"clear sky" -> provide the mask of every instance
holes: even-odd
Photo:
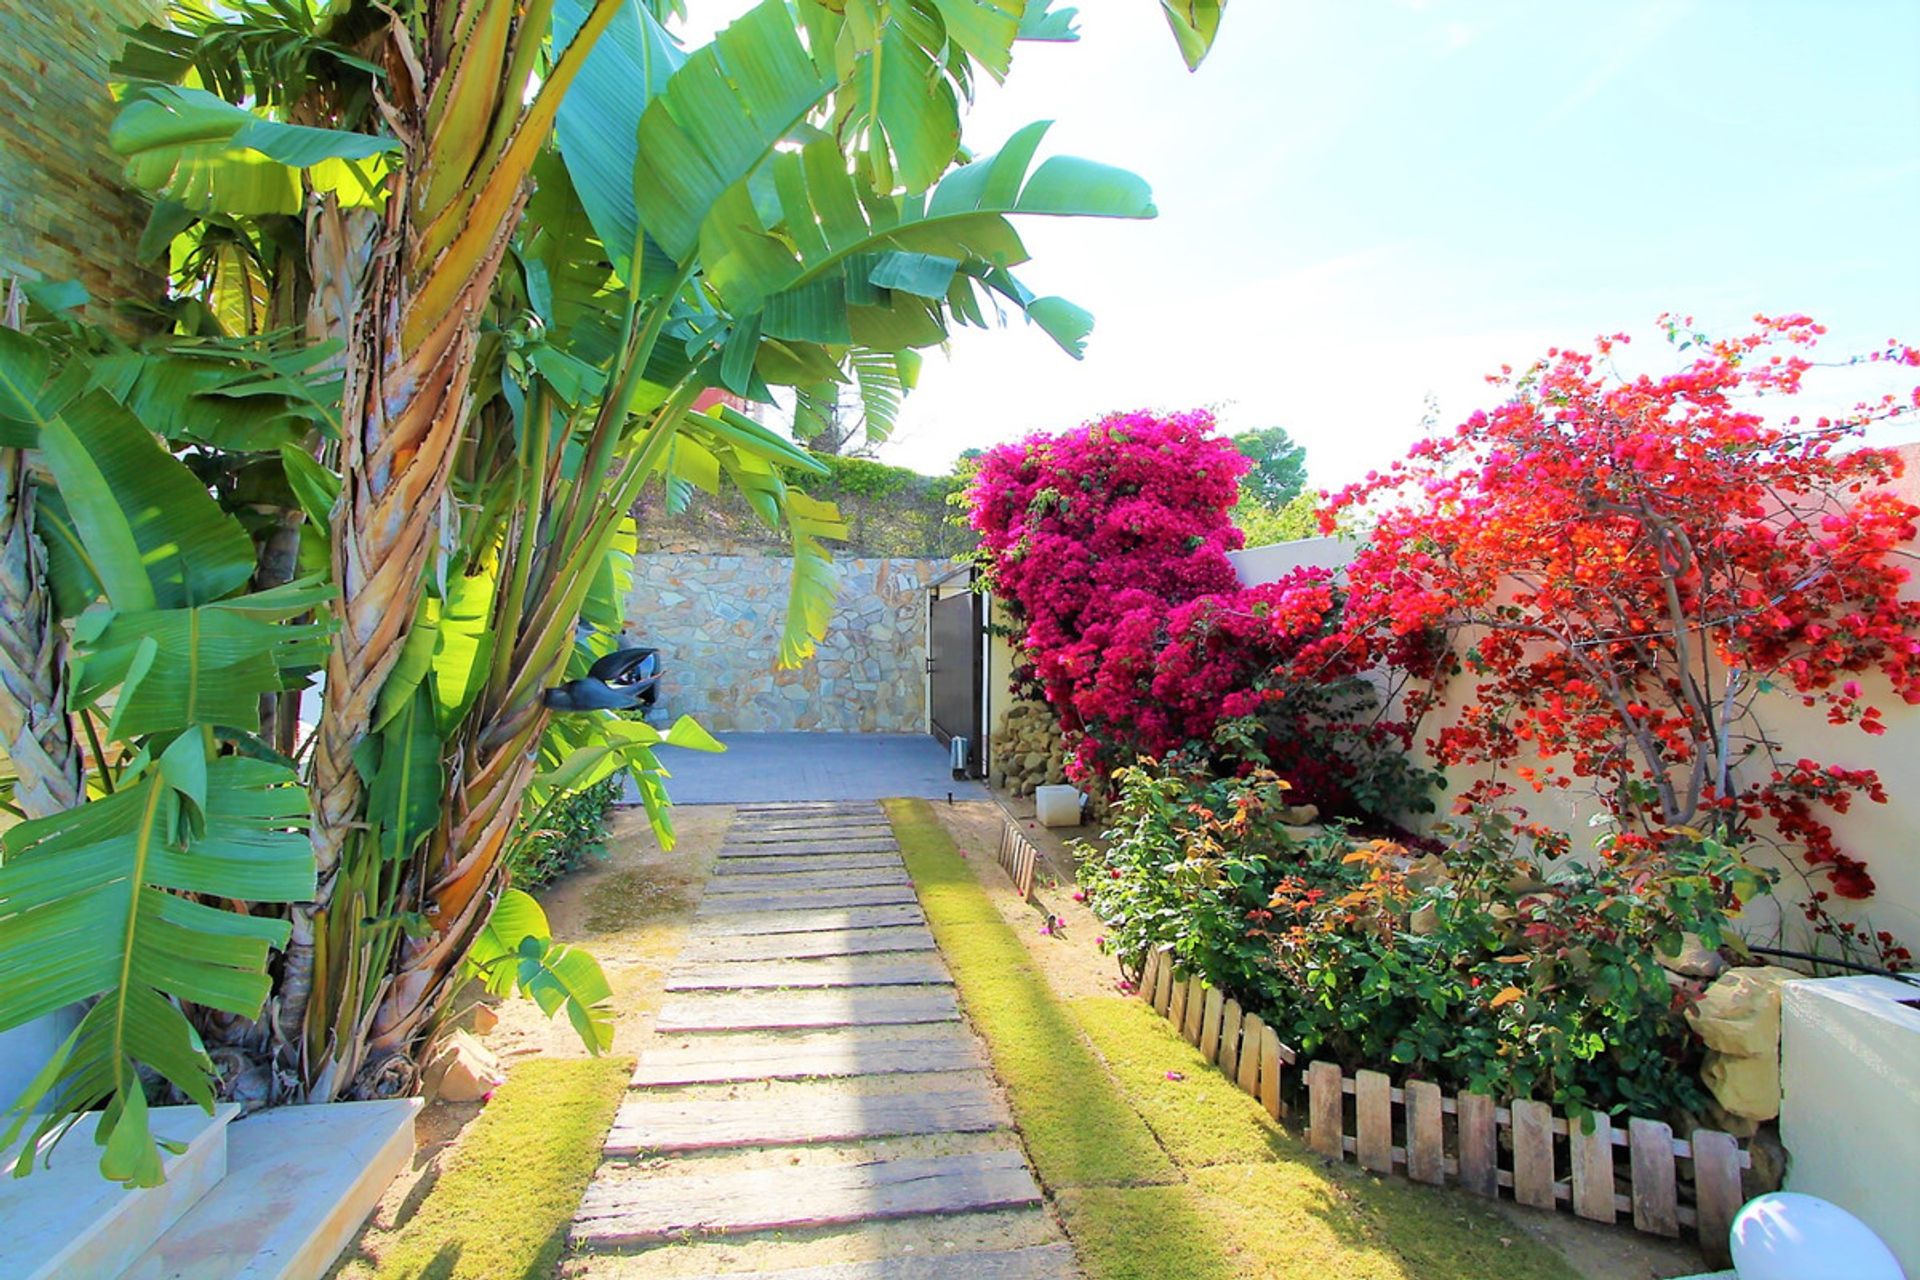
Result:
[[[1019,273],[1038,293],[1059,293],[1094,311],[1097,323],[1085,361],[1073,362],[1036,329],[961,333],[946,356],[935,350],[883,459],[943,472],[962,449],[1072,425],[1114,408],[1211,406],[1230,430],[1282,424],[1306,447],[1313,483],[1336,486],[1399,455],[1416,436],[1428,396],[1449,425],[1486,401],[1485,372],[1617,329],[1653,344],[1652,320],[1669,309],[1729,331],[1756,311],[1808,313],[1832,326],[1835,344],[1920,339],[1920,0],[1232,0],[1210,61],[1189,76],[1152,0],[1082,0],[1079,44],[1019,46],[1008,84],[984,88],[966,126],[970,144],[985,152],[1032,119],[1056,120],[1045,148],[1122,164],[1150,180],[1161,216],[1153,222],[1022,221],[1035,260]]]

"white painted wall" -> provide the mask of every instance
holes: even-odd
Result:
[[[1865,976],[1785,983],[1782,989],[1782,1086],[1781,1137],[1790,1154],[1785,1187],[1828,1199],[1858,1216],[1886,1241],[1910,1276],[1920,1276],[1920,1010],[1899,1002],[1920,999],[1920,988],[1889,979]]]

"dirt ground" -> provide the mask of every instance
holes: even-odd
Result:
[[[1122,977],[1115,960],[1100,951],[1101,923],[1091,911],[1073,899],[1075,858],[1069,846],[1075,841],[1095,839],[1096,829],[1050,829],[1040,827],[1034,817],[1033,802],[996,793],[995,801],[933,805],[1002,914],[1014,927],[1050,985],[1064,997],[1114,992]],[[1498,1207],[1516,1229],[1558,1251],[1587,1280],[1660,1280],[1697,1274],[1708,1267],[1692,1246],[1670,1243],[1623,1228],[1609,1229],[1568,1215],[1530,1210],[1502,1200]],[[1005,815],[1013,818],[1041,855],[1033,902],[1024,904],[994,859]],[[1045,934],[1041,929],[1050,917],[1066,923]]]
[[[599,961],[612,988],[616,1013],[613,1054],[634,1055],[660,1005],[665,972],[678,951],[732,812],[729,806],[675,808],[676,848],[662,852],[640,809],[615,809],[604,851],[588,864],[537,892],[556,938],[585,946]],[[415,1158],[391,1186],[332,1274],[346,1280],[372,1275],[384,1241],[399,1231],[432,1188],[446,1158],[485,1103],[429,1100],[417,1117]],[[534,1057],[585,1057],[587,1050],[564,1017],[548,1020],[531,1000],[484,998],[499,1020],[481,1039],[510,1073],[514,1063]],[[462,1013],[460,1025],[472,1025],[471,1013]]]

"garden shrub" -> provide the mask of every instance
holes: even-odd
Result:
[[[1377,819],[1420,808],[1426,776],[1402,763],[1411,728],[1385,718],[1393,699],[1363,678],[1388,656],[1341,625],[1343,596],[1326,570],[1301,569],[1276,582],[1242,588],[1227,554],[1242,544],[1232,520],[1238,478],[1251,464],[1231,442],[1214,434],[1211,415],[1196,412],[1163,417],[1142,413],[1116,415],[1057,436],[1036,436],[986,453],[972,489],[973,517],[991,584],[1015,620],[1022,692],[1051,704],[1074,749],[1074,775],[1098,785],[1113,770],[1143,758],[1184,754],[1222,772],[1269,763],[1291,779],[1299,799],[1336,813]]]
[[[1085,849],[1079,880],[1123,961],[1137,965],[1150,946],[1171,946],[1177,964],[1236,997],[1304,1054],[1504,1097],[1534,1097],[1575,1112],[1595,1109],[1655,1116],[1705,1105],[1695,1072],[1699,1049],[1680,1015],[1685,1003],[1658,962],[1690,932],[1718,946],[1739,898],[1761,887],[1733,850],[1709,839],[1652,851],[1632,846],[1589,867],[1565,858],[1565,841],[1485,803],[1440,829],[1439,852],[1420,854],[1386,839],[1357,843],[1336,833],[1299,840],[1284,826],[1289,791],[1271,772],[1222,781],[1163,766],[1121,770],[1112,824],[1098,849]]]
[[[624,771],[582,790],[562,794],[541,809],[527,813],[515,831],[506,858],[514,886],[530,890],[549,883],[599,853],[604,846],[610,810],[619,799],[625,777]]]

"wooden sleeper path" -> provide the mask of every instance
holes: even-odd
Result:
[[[666,988],[669,993],[604,1147],[605,1159],[583,1198],[571,1234],[584,1252],[635,1251],[697,1236],[689,1248],[778,1232],[860,1232],[869,1224],[914,1220],[937,1236],[943,1215],[1013,1215],[1017,1247],[952,1249],[891,1243],[866,1261],[724,1274],[768,1280],[1063,1280],[1079,1275],[1070,1249],[1045,1213],[978,1039],[966,1024],[896,846],[875,805],[742,807]],[[949,1154],[929,1154],[925,1142],[941,1135],[971,1135]]]

